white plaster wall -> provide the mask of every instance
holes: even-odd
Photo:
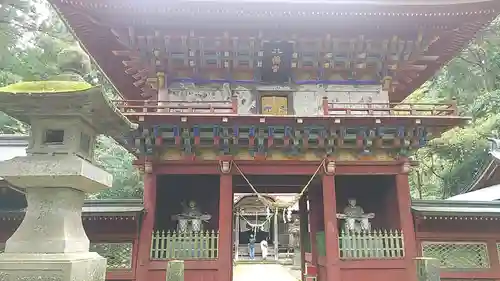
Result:
[[[333,106],[343,108],[347,107],[354,108],[367,108],[366,103],[382,103],[385,105],[375,105],[375,107],[387,107],[389,100],[387,91],[383,91],[381,86],[373,85],[360,86],[344,85],[329,85],[323,88],[315,85],[309,85],[305,86],[302,86],[299,91],[293,93],[293,97],[294,111],[297,116],[308,116],[323,115],[322,98],[326,96],[330,102],[340,103]],[[367,111],[352,111],[351,114],[365,114]]]
[[[199,87],[194,85],[178,84],[176,85],[171,85],[170,89],[161,90],[159,94],[160,100],[165,101],[185,102],[208,101],[230,101],[232,95],[237,97],[238,101],[238,114],[248,114],[255,113],[256,107],[255,99],[251,91],[243,87],[238,87],[231,92],[228,89],[212,87]]]
[[[389,99],[387,91],[383,91],[381,86],[373,85],[360,86],[340,85],[329,85],[326,89],[326,95],[328,98],[329,102],[336,102],[333,106],[335,108],[367,108],[367,104],[375,103],[371,108],[384,108],[389,107]],[[353,110],[349,114],[366,114],[366,111],[357,111]],[[337,111],[335,114],[342,114],[346,112]]]
[[[314,116],[323,115],[322,100],[324,96],[328,97],[329,102],[341,103],[333,106],[335,107],[366,108],[366,103],[382,103],[385,105],[378,105],[373,107],[388,107],[388,93],[382,90],[381,86],[371,85],[363,86],[341,85],[330,85],[323,87],[319,87],[315,85],[305,85],[299,87],[298,91],[293,93],[293,108],[296,116]],[[217,88],[213,87],[201,87],[193,85],[182,85],[171,85],[171,89],[167,90],[162,90],[159,94],[160,100],[169,101],[189,102],[204,101],[230,101],[232,95],[238,98],[238,114],[253,114],[257,113],[255,92],[245,87],[241,86],[237,87],[231,91],[227,88],[221,87]],[[366,111],[352,111],[351,114],[366,114]],[[357,103],[347,105],[342,103]],[[340,111],[335,113],[342,114]]]
[[[233,92],[233,96],[237,97],[238,103],[238,114],[253,114],[257,113],[257,108],[255,95],[249,90],[243,87],[237,87]]]
[[[293,93],[293,106],[295,115],[300,116],[314,116],[323,115],[322,104],[322,99],[325,93],[315,85],[308,85],[300,87],[299,91]]]

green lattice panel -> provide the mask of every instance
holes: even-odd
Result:
[[[132,243],[124,243],[91,243],[90,250],[92,252],[96,252],[107,259],[107,269],[130,269],[132,266]]]
[[[440,262],[440,266],[442,269],[453,270],[469,270],[489,268],[490,266],[489,257],[486,243],[472,242],[424,242],[422,245],[423,256],[438,259]]]

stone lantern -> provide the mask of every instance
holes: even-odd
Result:
[[[23,280],[78,281],[105,280],[106,260],[97,254],[89,252],[89,241],[82,225],[81,214],[85,193],[94,193],[112,186],[112,177],[109,173],[92,164],[93,152],[96,136],[102,134],[117,138],[135,127],[109,103],[100,87],[94,87],[80,79],[78,74],[65,73],[48,81],[24,82],[0,88],[0,110],[13,117],[30,125],[31,129],[29,145],[26,156],[0,162],[0,176],[14,186],[25,189],[28,204],[24,219],[19,227],[6,243],[5,253],[0,255],[0,280],[5,281]]]

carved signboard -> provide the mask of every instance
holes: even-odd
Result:
[[[293,44],[287,41],[272,41],[270,42],[265,42],[263,46],[262,71],[262,81],[270,83],[287,83],[290,81],[291,73],[291,63],[293,52]]]

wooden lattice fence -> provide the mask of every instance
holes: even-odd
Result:
[[[376,259],[381,258],[399,258],[404,257],[404,236],[401,230],[374,230],[367,232],[349,232],[342,230],[339,235],[339,254],[342,259],[361,259],[372,258]],[[316,236],[318,251],[319,255],[326,256],[326,248],[324,232],[318,232]]]
[[[350,232],[342,231],[339,236],[339,249],[341,258],[395,258],[404,257],[404,252],[403,233],[398,230],[374,230],[369,232]]]
[[[155,231],[152,236],[151,255],[151,259],[216,259],[218,255],[218,243],[219,233],[212,230],[213,231],[192,232],[162,231]]]

